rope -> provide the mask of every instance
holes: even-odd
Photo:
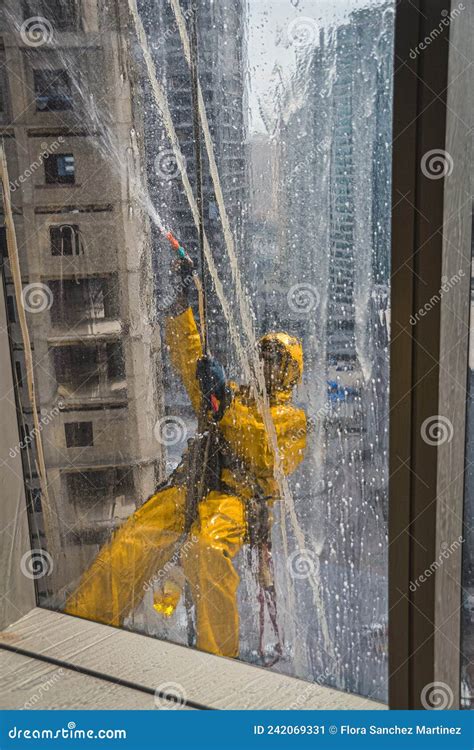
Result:
[[[209,164],[224,232],[224,237],[236,289],[243,328],[250,343],[249,347],[243,346],[215,264],[205,232],[204,237],[204,255],[220,303],[229,328],[229,332],[241,365],[243,377],[249,382],[270,439],[275,461],[275,474],[284,506],[290,517],[296,540],[301,549],[306,547],[305,539],[297,518],[287,479],[282,467],[275,428],[266,391],[262,365],[257,356],[257,344],[250,311],[246,306],[246,298],[241,281],[231,230],[226,211],[201,89],[198,81],[198,108],[209,160]],[[199,214],[187,173],[185,164],[165,93],[158,79],[155,65],[151,55],[145,31],[138,10],[136,0],[127,0],[143,55],[154,97],[162,118],[181,176],[183,186],[196,226],[199,227]],[[177,0],[170,0],[176,19],[186,59],[190,65],[190,43],[181,9]],[[322,631],[326,649],[330,652],[331,646],[321,593],[315,581],[310,576],[309,580],[320,615]],[[288,549],[284,514],[282,514],[282,537],[285,554],[288,558]],[[293,609],[293,588],[288,584],[290,609]],[[248,362],[249,350],[254,364],[254,373],[250,368]],[[288,582],[288,570],[284,567]]]
[[[198,102],[198,55],[197,32],[197,7],[192,15],[192,52],[190,68],[193,121],[194,147],[195,152],[196,186],[198,218],[201,284],[201,288],[198,287],[201,319],[201,336],[204,355],[209,355],[208,340],[207,315],[207,297],[205,271],[204,232],[203,197],[202,166],[202,156]]]
[[[203,131],[213,183],[222,223],[225,242],[230,261],[230,267],[236,289],[236,293],[242,324],[250,346],[248,352],[253,364],[254,376],[251,380],[252,390],[269,436],[273,453],[276,479],[287,510],[290,516],[297,541],[300,546],[305,547],[304,536],[297,519],[292,496],[281,462],[276,432],[270,410],[270,406],[266,389],[262,365],[257,353],[257,341],[251,312],[244,289],[239,269],[239,262],[236,254],[233,236],[225,204],[211,136],[201,87],[198,80],[198,113]],[[184,17],[178,0],[170,0],[180,35],[186,60],[189,66],[193,68],[193,52],[187,31]],[[283,527],[283,540],[286,554],[288,553],[286,531]],[[193,18],[195,23],[195,12]]]
[[[37,456],[36,466],[42,492],[41,500],[46,538],[48,542],[48,547],[57,563],[55,553],[59,544],[59,533],[56,521],[58,516],[56,509],[52,507],[48,491],[46,470],[40,424],[38,416],[38,403],[36,393],[31,342],[28,327],[22,293],[22,284],[18,248],[11,204],[10,183],[8,173],[8,168],[3,146],[0,144],[0,179],[2,186],[2,190],[7,240],[7,247],[14,289],[19,322],[24,348],[27,386],[30,400],[35,431],[35,440]]]
[[[250,383],[258,409],[263,419],[266,431],[269,436],[274,459],[274,476],[277,482],[284,507],[289,516],[297,544],[302,549],[306,548],[305,536],[299,524],[290,487],[282,465],[275,426],[271,416],[270,405],[266,389],[262,363],[258,357],[256,336],[254,330],[252,313],[247,302],[248,298],[243,288],[233,236],[225,204],[214,152],[214,148],[209,126],[202,90],[198,81],[198,108],[217,202],[220,214],[226,248],[229,256],[232,276],[235,285],[241,320],[247,338],[250,344],[248,351],[252,361],[255,378],[251,378]],[[185,57],[189,67],[191,64],[191,46],[179,0],[170,0],[178,27]],[[309,582],[313,592],[314,601],[319,611],[322,632],[328,652],[331,648],[329,630],[324,612],[324,605],[321,592],[316,582],[310,577]],[[285,557],[288,559],[288,547],[285,514],[281,515],[281,532]],[[290,610],[294,609],[293,588],[290,584],[287,569],[285,568]]]
[[[175,130],[168,103],[162,87],[158,80],[155,65],[150,52],[144,27],[138,12],[136,0],[128,0],[129,8],[143,54],[154,98],[160,112],[180,172],[184,190],[192,213],[195,226],[199,226],[198,210],[186,169],[184,157],[181,151],[178,138]],[[229,332],[241,364],[243,376],[250,381],[251,376],[245,350],[240,341],[240,334],[236,327],[232,311],[228,302],[221,282],[218,275],[216,267],[205,231],[204,232],[204,250],[205,258],[224,316],[229,327]]]

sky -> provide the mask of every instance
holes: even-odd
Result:
[[[386,4],[391,0],[247,0],[248,14],[248,51],[249,85],[248,99],[250,112],[250,132],[266,132],[265,125],[260,113],[260,104],[271,100],[279,79],[288,80],[295,69],[297,56],[311,49],[317,39],[321,27],[343,23],[351,12],[358,9]],[[275,72],[278,66],[280,73]],[[271,105],[266,107],[271,111]]]

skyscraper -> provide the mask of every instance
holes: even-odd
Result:
[[[245,5],[243,1],[211,3],[201,0],[197,3],[188,0],[180,5],[190,34],[194,13],[196,19],[198,42],[198,77],[201,86],[225,203],[237,250],[242,258],[244,213],[247,185],[244,146],[245,137],[244,110]],[[192,187],[196,197],[196,175],[191,80],[172,8],[169,3],[152,3],[142,0],[140,9],[149,37],[149,42],[157,70],[164,87]],[[152,197],[161,215],[198,262],[198,235],[181,182],[180,173],[158,115],[150,105],[146,113],[146,139],[150,156],[148,166]],[[204,226],[225,291],[231,295],[230,274],[222,233],[220,219],[205,147],[202,138]],[[209,283],[209,331],[211,347],[214,353],[225,361],[229,352],[228,342],[219,330],[220,306]],[[158,301],[168,279],[162,270],[161,245],[154,254],[159,266],[157,270]]]

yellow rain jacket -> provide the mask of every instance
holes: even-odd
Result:
[[[277,495],[277,484],[274,477],[274,458],[270,440],[254,400],[249,396],[248,389],[231,385],[233,397],[218,426],[222,437],[244,471],[234,472],[230,467],[222,469],[221,480],[225,491],[211,491],[199,502],[197,515],[187,539],[183,544],[186,490],[183,486],[169,486],[157,492],[126,521],[103,548],[67,601],[66,613],[118,626],[141,601],[145,592],[161,581],[171,563],[179,562],[190,585],[196,612],[197,648],[217,654],[236,657],[239,649],[239,620],[236,599],[239,577],[231,561],[246,540],[246,503],[256,483],[270,503]],[[282,466],[286,474],[293,472],[303,458],[306,442],[306,414],[291,403],[292,389],[302,375],[302,347],[298,340],[284,333],[270,333],[260,343],[273,343],[281,350],[284,370],[280,377],[281,387],[271,398],[270,409],[276,432]],[[196,376],[197,361],[202,355],[201,341],[192,310],[188,310],[168,321],[166,338],[173,366],[179,371],[195,411],[199,414],[201,395]]]

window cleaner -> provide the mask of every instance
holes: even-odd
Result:
[[[223,367],[205,351],[189,300],[190,277],[196,276],[192,261],[174,236],[167,237],[178,255],[178,272],[175,277],[176,299],[166,324],[166,338],[173,366],[179,372],[193,407],[200,420],[196,437],[191,440],[180,464],[165,483],[118,529],[83,576],[77,588],[67,599],[66,613],[118,626],[140,604],[150,581],[173,560],[177,560],[189,585],[195,614],[196,647],[218,655],[237,657],[239,652],[239,617],[237,603],[238,576],[232,560],[245,543],[256,553],[258,561],[260,616],[260,650],[264,661],[265,605],[276,637],[275,654],[281,655],[281,645],[278,633],[271,554],[271,508],[278,495],[278,485],[274,476],[274,455],[266,429],[250,389],[227,380]],[[267,333],[259,342],[259,355],[262,360],[272,419],[275,427],[282,464],[286,474],[293,472],[303,459],[306,442],[306,415],[292,403],[292,391],[302,376],[303,356],[301,342],[286,333]],[[155,599],[155,610],[171,615],[178,603],[180,587],[174,580]]]
[[[139,510],[132,515],[99,554],[65,605],[67,613],[117,625],[139,604],[152,577],[177,556],[191,591],[196,623],[196,644],[198,648],[219,655],[237,657],[239,650],[239,618],[237,604],[238,575],[231,560],[246,542],[257,553],[260,613],[260,650],[263,663],[267,664],[264,640],[265,606],[276,638],[274,662],[282,653],[278,628],[271,551],[271,507],[279,492],[272,441],[250,387],[227,382],[223,368],[210,354],[208,345],[201,151],[198,95],[196,14],[193,14],[191,75],[201,279],[195,271],[193,262],[172,232],[163,231],[178,256],[179,278],[175,304],[167,323],[166,338],[173,366],[180,374],[198,419],[198,430],[180,464],[170,477]],[[281,465],[285,474],[290,474],[302,461],[306,443],[306,415],[291,403],[293,389],[302,376],[303,356],[301,342],[285,333],[269,333],[259,341],[259,355],[263,362],[264,377]],[[173,580],[154,600],[154,609],[168,615],[177,605],[180,587]],[[200,332],[189,302],[189,287],[191,278],[198,289]],[[191,604],[188,600],[188,640],[192,646]]]

